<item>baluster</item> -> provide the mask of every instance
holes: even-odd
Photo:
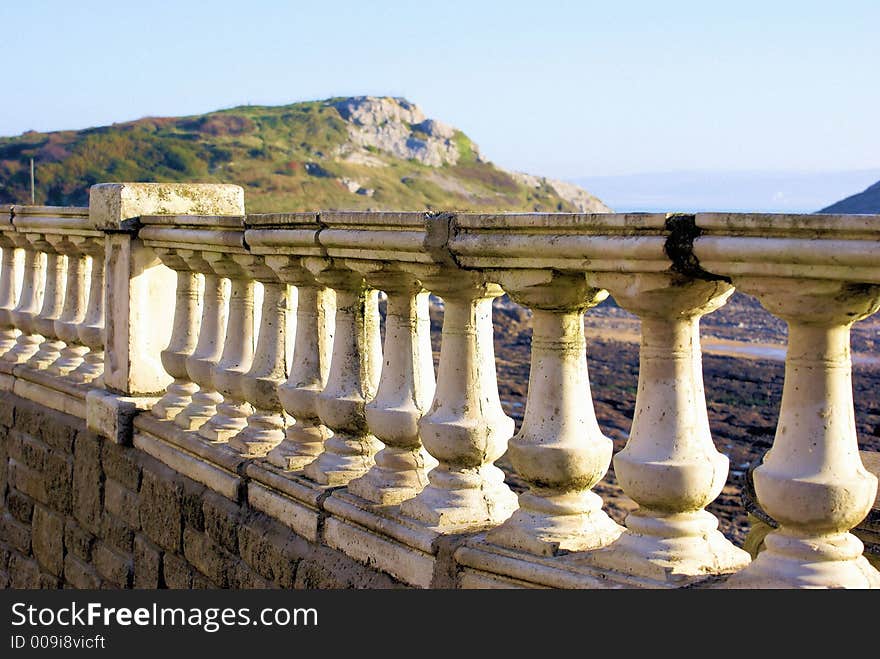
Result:
[[[323,261],[317,262],[310,259],[306,261],[319,281],[335,290],[337,304],[335,334],[331,364],[326,386],[317,401],[317,409],[320,419],[334,434],[324,443],[324,451],[304,469],[306,475],[316,482],[327,485],[343,485],[366,472],[374,463],[374,456],[381,446],[377,439],[369,433],[364,407],[376,391],[381,365],[381,350],[377,302],[378,292],[367,286],[362,275],[347,269],[332,266],[328,268]]]
[[[385,445],[375,456],[375,464],[365,475],[350,482],[348,486],[349,491],[365,499],[382,504],[397,504],[418,494],[428,484],[427,471],[438,463],[423,449],[417,423],[432,402],[435,387],[428,308],[428,294],[416,278],[404,273],[382,273],[368,276],[368,280],[388,294],[384,353],[385,359],[376,396],[366,406],[366,419],[371,432]]]
[[[41,235],[36,244],[46,255],[45,266],[46,270],[43,301],[40,311],[33,322],[34,329],[43,339],[37,350],[26,362],[28,366],[38,369],[44,369],[56,360],[60,355],[60,350],[64,347],[64,343],[58,339],[55,330],[55,321],[60,318],[63,309],[65,280],[65,257],[57,251],[52,243],[46,237]]]
[[[727,477],[728,459],[716,450],[710,434],[703,383],[698,319],[721,306],[734,290],[728,284],[716,281],[689,280],[663,274],[600,274],[586,278],[594,286],[608,289],[621,306],[639,316],[642,322],[639,377],[635,414],[627,446],[614,457],[615,473],[625,493],[641,507],[625,519],[627,530],[615,543],[593,555],[597,563],[634,574],[674,580],[683,576],[734,571],[749,562],[748,555],[728,541],[717,529],[718,519],[703,508],[721,493]]]
[[[253,408],[245,399],[245,395],[241,388],[243,377],[252,364],[254,345],[254,281],[249,278],[243,268],[226,255],[216,254],[205,254],[214,270],[229,279],[231,283],[227,326],[223,351],[219,361],[213,366],[213,385],[222,396],[222,401],[217,404],[216,412],[198,431],[200,436],[213,442],[225,442],[244,428]]]
[[[264,290],[258,339],[251,367],[243,379],[241,388],[247,400],[253,407],[253,411],[247,419],[247,425],[229,440],[229,446],[248,456],[263,456],[284,440],[286,420],[276,389],[287,379],[287,326],[289,315],[289,292],[287,283],[283,283],[265,262],[263,258],[247,255],[234,257],[250,276],[261,282]]]
[[[403,514],[435,526],[445,527],[465,524],[502,522],[511,515],[516,506],[516,497],[503,482],[504,474],[492,463],[503,454],[515,423],[502,411],[497,387],[491,314],[492,300],[504,293],[497,285],[481,283],[462,271],[422,281],[428,288],[443,298],[445,306],[440,359],[436,391],[430,410],[419,422],[420,435],[427,450],[440,464],[428,473],[429,484],[416,497],[401,504]]]
[[[160,419],[173,419],[192,402],[192,396],[199,387],[190,379],[186,365],[186,358],[193,353],[197,342],[198,334],[199,303],[200,299],[198,274],[189,267],[196,253],[191,250],[180,250],[165,248],[154,248],[155,252],[166,266],[174,270],[177,276],[175,309],[172,332],[168,347],[160,353],[165,371],[175,379],[167,388],[165,393],[152,408],[152,414]]]
[[[836,281],[744,278],[735,280],[739,287],[756,296],[771,313],[787,321],[789,329],[783,392],[777,429],[773,445],[753,475],[759,506],[781,525],[764,539],[765,549],[751,565],[729,579],[727,586],[753,588],[835,587],[880,588],[880,573],[863,557],[863,543],[849,532],[868,514],[877,493],[877,478],[863,467],[858,450],[852,390],[849,333],[853,323],[875,312],[880,306],[880,287]]]
[[[58,252],[64,254],[67,260],[67,279],[65,287],[64,304],[60,317],[54,322],[55,334],[65,344],[56,360],[48,367],[47,372],[57,375],[66,375],[78,367],[88,349],[79,342],[78,327],[85,317],[86,307],[86,291],[87,257],[76,244],[81,241],[72,236],[51,236],[50,239]]]
[[[4,360],[14,363],[22,363],[28,360],[38,349],[43,337],[36,333],[34,321],[42,306],[43,301],[44,269],[44,256],[25,234],[13,234],[12,238],[20,248],[24,250],[23,281],[18,303],[10,313],[11,319],[20,332],[13,347],[2,356]]]
[[[284,256],[267,256],[266,261],[284,281],[297,287],[295,342],[289,378],[278,387],[277,394],[284,409],[295,421],[286,427],[284,440],[268,454],[267,458],[273,464],[287,470],[298,470],[314,460],[322,452],[324,443],[331,435],[330,430],[320,422],[317,410],[317,400],[327,381],[333,339],[332,324],[335,308],[332,290],[325,288],[301,265],[299,260]]]
[[[606,298],[607,292],[589,287],[583,276],[566,276],[548,273],[506,273],[501,282],[512,298],[532,311],[531,365],[527,403],[520,432],[509,441],[508,454],[515,469],[529,485],[529,490],[519,495],[519,507],[508,520],[487,535],[490,542],[542,555],[555,555],[559,550],[580,551],[606,546],[624,531],[602,509],[603,501],[591,489],[607,472],[611,459],[613,444],[600,430],[594,411],[590,389],[583,324],[583,312]]]
[[[78,244],[83,253],[89,256],[91,263],[89,283],[88,303],[84,319],[77,327],[77,336],[80,343],[88,348],[81,363],[67,376],[72,382],[89,383],[100,388],[104,366],[104,283],[105,279],[104,238],[85,238]]]
[[[0,355],[8,351],[15,345],[17,333],[14,324],[11,313],[15,307],[16,287],[16,274],[17,252],[15,245],[6,232],[0,232],[0,273]]]
[[[192,271],[202,274],[204,278],[202,311],[196,347],[185,359],[186,370],[190,380],[198,385],[198,389],[192,394],[190,403],[174,417],[174,424],[187,430],[197,430],[216,414],[217,404],[222,401],[222,395],[216,390],[214,382],[214,367],[220,358],[224,340],[228,306],[223,280],[205,258],[205,253],[196,252],[189,256],[187,261]]]

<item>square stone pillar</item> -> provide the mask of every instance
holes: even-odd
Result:
[[[145,246],[138,237],[139,217],[162,215],[200,215],[229,216],[244,215],[244,189],[235,185],[164,183],[107,183],[92,186],[90,190],[89,219],[93,227],[105,233],[105,366],[103,382],[107,392],[89,392],[89,427],[117,441],[125,442],[130,428],[130,416],[149,405],[150,401],[136,400],[161,394],[172,379],[162,366],[161,352],[168,344],[173,323],[175,272],[164,266],[151,248]]]

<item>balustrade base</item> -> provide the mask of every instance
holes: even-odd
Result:
[[[250,462],[246,470],[247,476],[252,479],[248,487],[248,502],[252,507],[278,519],[299,535],[312,541],[318,541],[320,524],[323,514],[321,510],[321,503],[333,489],[319,484],[302,476],[279,468],[264,460]]]
[[[18,365],[13,367],[13,382],[11,391],[15,394],[60,412],[84,419],[87,415],[86,396],[89,388],[70,382],[41,370],[36,370],[25,365]]]
[[[157,397],[128,397],[106,391],[102,389],[89,389],[86,395],[86,425],[89,430],[118,444],[125,445],[131,445],[133,436],[133,419],[141,412],[149,409],[156,403]]]
[[[173,469],[235,501],[239,501],[242,484],[241,470],[247,461],[236,452],[223,445],[209,445],[194,432],[181,429],[170,420],[162,420],[145,413],[135,418],[134,423],[135,430],[133,442],[135,446]]]
[[[454,489],[440,486],[431,483],[416,497],[407,501],[402,504],[402,513],[427,525],[451,530],[456,528],[497,525],[509,518],[517,508],[517,497],[503,482],[503,473],[493,465],[484,465],[480,470],[471,472],[462,479],[457,473],[451,480],[445,473],[435,476],[443,486],[465,484]]]
[[[15,379],[14,372],[15,364],[13,364],[4,360],[0,359],[0,391],[12,392]]]
[[[666,580],[657,572],[657,578],[601,568],[592,564],[591,558],[598,551],[574,552],[561,556],[545,557],[488,544],[485,540],[485,535],[481,534],[456,550],[454,557],[456,564],[462,567],[459,576],[459,588],[554,588],[577,589],[644,588],[650,589],[699,588],[715,587],[719,579],[717,575],[696,575],[684,577],[676,581]]]
[[[424,526],[415,521],[400,515],[399,506],[374,504],[341,489],[333,492],[324,502],[324,509],[329,513],[324,525],[324,541],[330,546],[361,562],[371,564],[405,582],[427,589],[434,583],[438,549],[438,540],[445,535],[438,529]]]
[[[840,588],[869,589],[880,589],[880,572],[872,566],[862,553],[864,549],[862,542],[854,535],[849,533],[839,533],[822,536],[803,536],[780,529],[772,531],[763,539],[766,547],[748,567],[734,575],[725,584],[725,588],[740,589]]]
[[[625,529],[616,523],[601,509],[584,513],[552,517],[538,512],[531,511],[521,507],[503,524],[490,532],[487,537],[489,542],[513,549],[544,556],[551,556],[574,551],[584,551],[606,546],[618,538]]]
[[[731,543],[717,528],[717,520],[704,510],[688,514],[682,514],[660,519],[634,512],[627,519],[627,523],[634,528],[637,524],[650,528],[665,529],[669,535],[656,535],[640,534],[628,529],[613,543],[588,555],[588,563],[600,569],[609,570],[679,586],[695,578],[732,573],[747,566],[751,560],[749,554]]]

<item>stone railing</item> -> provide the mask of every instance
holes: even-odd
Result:
[[[719,587],[880,586],[880,575],[863,557],[863,545],[850,531],[869,514],[878,480],[864,468],[858,451],[850,376],[849,327],[880,307],[880,216],[784,216],[729,214],[515,214],[493,215],[356,212],[245,214],[241,189],[228,185],[109,184],[92,187],[90,208],[5,207],[10,220],[0,227],[0,387],[85,420],[90,429],[118,443],[130,443],[183,475],[277,519],[303,538],[331,547],[414,586]],[[712,443],[703,388],[699,319],[724,304],[736,287],[752,295],[790,327],[784,390],[775,443],[753,475],[757,502],[778,524],[755,561],[725,538],[706,506],[720,494],[729,464]],[[635,417],[626,447],[613,460],[622,490],[639,505],[621,527],[606,514],[594,488],[612,463],[612,441],[603,435],[593,414],[582,315],[609,295],[641,319],[642,337]],[[519,433],[500,405],[493,352],[492,300],[505,292],[531,311],[533,331],[528,402]],[[442,342],[435,381],[428,314],[428,293],[443,298]],[[515,497],[494,462],[506,451],[528,490]],[[382,345],[379,292],[387,296]],[[440,564],[454,576],[437,577]]]

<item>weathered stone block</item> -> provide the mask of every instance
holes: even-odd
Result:
[[[32,542],[34,555],[44,570],[57,577],[62,575],[63,570],[64,544],[64,519],[60,516],[49,511],[41,506],[37,506],[34,510],[32,529]]]
[[[16,406],[12,403],[8,401],[2,401],[0,404],[0,427],[9,428],[13,427],[15,423]]]
[[[11,490],[7,496],[6,506],[10,514],[17,520],[23,523],[30,523],[32,518],[34,507],[33,501],[28,497],[16,490]]]
[[[123,396],[101,390],[93,389],[86,394],[86,426],[88,430],[119,445],[130,446],[133,432],[133,420],[136,415],[145,409],[149,409],[156,399],[152,397],[135,397]]]
[[[141,528],[154,542],[167,551],[180,551],[182,536],[182,512],[181,505],[182,489],[171,471],[159,465],[144,468],[140,493],[140,506],[139,515]]]
[[[238,552],[238,531],[241,521],[241,510],[238,505],[215,493],[207,491],[204,495],[203,509],[204,513],[204,526],[207,533],[213,540],[228,551],[234,554]]]
[[[72,453],[74,441],[79,428],[83,426],[82,420],[70,415],[66,414],[32,403],[19,403],[16,410],[14,429],[34,439],[38,439],[47,446],[64,453]]]
[[[8,466],[8,460],[7,441],[0,441],[0,500],[1,502],[9,481]],[[0,409],[3,409],[4,405],[0,404]]]
[[[197,572],[195,572],[193,576],[192,585],[192,589],[216,589],[221,588],[212,582],[205,576]]]
[[[186,561],[174,554],[164,553],[162,557],[162,571],[164,582],[167,588],[174,589],[188,589],[192,587],[192,582],[193,578],[192,569]]]
[[[72,454],[76,438],[79,431],[77,426],[70,426],[59,420],[55,420],[50,418],[41,429],[40,438],[51,448],[65,454]],[[82,425],[82,421],[77,419],[78,425]],[[67,417],[72,420],[75,417]]]
[[[162,552],[146,538],[140,534],[136,534],[134,541],[134,577],[133,584],[136,589],[159,589],[162,557]]]
[[[123,230],[135,227],[138,217],[146,215],[242,215],[244,211],[244,191],[240,186],[227,184],[158,183],[103,183],[92,186],[90,190],[89,221],[97,229]]]
[[[46,457],[45,472],[46,505],[62,514],[69,514],[71,509],[73,472],[73,465],[71,456],[54,451],[50,451]]]
[[[203,508],[203,499],[207,488],[199,484],[186,480],[184,482],[182,499],[181,504],[184,525],[197,531],[205,531],[205,518]]]
[[[197,532],[186,528],[183,539],[184,555],[187,561],[221,588],[226,588],[229,584],[228,574],[236,559],[211,540],[206,534]]]
[[[99,540],[95,545],[93,553],[95,567],[100,575],[119,588],[128,588],[131,582],[132,562],[131,556],[118,553]]]
[[[48,495],[46,491],[45,483],[41,473],[32,469],[21,463],[11,456],[8,460],[8,469],[9,485],[13,488],[18,490],[34,500],[45,504],[48,500]]]
[[[35,439],[33,435],[23,432],[19,428],[14,428],[7,435],[9,455],[22,464],[36,471],[43,471],[45,467],[45,462],[46,456],[49,451],[49,447],[40,441]]]
[[[91,552],[95,537],[91,533],[84,529],[72,519],[65,520],[64,541],[67,552],[73,554],[86,562],[91,561]]]
[[[31,528],[30,524],[25,524],[18,521],[7,513],[0,517],[0,537],[14,549],[24,554],[30,554],[31,546]]]
[[[105,513],[102,518],[100,536],[107,544],[120,552],[128,554],[132,553],[134,531],[122,520],[109,513]]]
[[[13,553],[10,559],[9,571],[11,579],[11,587],[15,589],[34,589],[39,587],[40,583],[40,574],[39,567],[36,561],[32,559],[24,557],[17,553]]]
[[[106,511],[111,513],[130,527],[136,529],[140,527],[139,516],[139,499],[137,494],[125,487],[117,481],[108,477],[105,481],[104,488],[104,506]]]
[[[238,532],[238,544],[241,558],[252,568],[268,580],[273,581],[281,588],[294,588],[297,568],[303,548],[298,552],[296,540],[287,533],[281,533],[271,527],[269,523],[263,520],[252,520],[240,526]]]
[[[229,572],[229,587],[232,589],[269,589],[278,587],[270,581],[264,578],[242,561],[237,561]]]
[[[66,554],[64,562],[64,578],[67,583],[76,588],[81,589],[98,589],[101,585],[101,579],[90,565],[71,554]]]
[[[107,478],[111,478],[117,481],[124,487],[133,491],[137,491],[140,485],[141,467],[137,460],[137,452],[129,448],[110,442],[103,442],[101,459],[103,469]]]
[[[55,450],[65,453],[73,453],[73,447],[77,433],[84,425],[82,419],[47,408],[41,407],[30,415],[32,422],[36,424],[28,427],[23,427],[18,424],[18,417],[16,417],[16,427],[26,432],[32,437],[38,438]],[[25,406],[20,406],[22,411]]]
[[[9,546],[4,543],[5,542],[0,541],[0,570],[7,570],[11,553]]]
[[[39,575],[38,580],[37,588],[47,590],[55,590],[61,588],[62,584],[59,578],[48,573],[41,572]]]
[[[80,433],[77,438],[74,450],[73,479],[73,513],[75,517],[85,528],[94,533],[98,532],[101,519],[103,486],[103,474],[100,463],[100,439],[90,433]]]
[[[316,588],[321,589],[343,589],[362,588],[366,589],[389,588],[401,588],[402,584],[388,575],[361,565],[339,552],[318,547],[312,555],[300,561],[296,575],[295,588],[302,589]]]

